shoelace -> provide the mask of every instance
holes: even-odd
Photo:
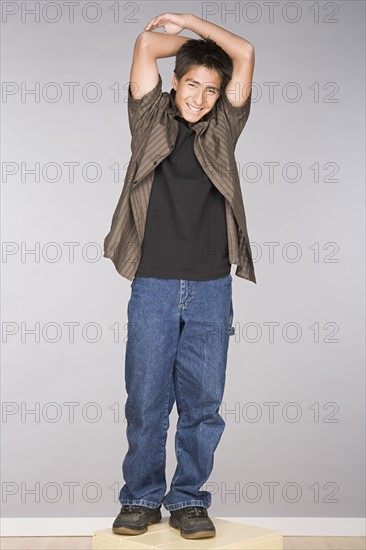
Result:
[[[207,512],[206,508],[202,507],[188,507],[187,513],[189,518],[194,517],[207,517]]]
[[[139,506],[135,505],[124,504],[122,507],[122,510],[126,512],[141,512],[141,508]]]

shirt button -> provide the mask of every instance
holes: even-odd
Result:
[[[154,161],[153,164],[156,165],[157,163],[157,161]]]
[[[134,180],[133,184],[134,183],[135,185],[138,181],[139,180]]]

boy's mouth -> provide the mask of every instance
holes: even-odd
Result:
[[[186,103],[186,104],[191,112],[195,113],[199,113],[202,109],[203,108],[196,108],[188,103]]]

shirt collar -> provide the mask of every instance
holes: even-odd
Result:
[[[168,106],[168,114],[171,119],[175,118],[180,115],[179,110],[175,102],[176,90],[173,88],[171,88],[170,93],[170,100]],[[210,112],[205,114],[200,120],[195,123],[188,123],[193,126],[202,122],[206,124],[212,119],[210,118],[216,117],[216,103],[213,108]]]

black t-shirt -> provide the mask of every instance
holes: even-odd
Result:
[[[200,280],[208,280],[221,277],[230,273],[231,264],[229,264],[226,223],[225,198],[206,175],[195,155],[193,147],[196,132],[183,117],[178,116],[178,132],[175,149],[156,167],[150,196],[140,262],[135,275],[143,277],[172,278]]]

